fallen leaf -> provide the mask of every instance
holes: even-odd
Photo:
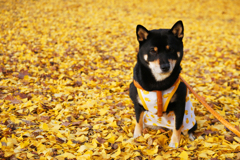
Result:
[[[106,140],[100,137],[99,136],[96,140],[100,143],[102,144],[105,143]]]
[[[181,152],[182,153],[178,156],[183,160],[188,160],[188,153],[185,151]]]
[[[117,157],[121,154],[121,150],[119,146],[117,150],[114,154],[111,155],[112,158],[116,158]]]

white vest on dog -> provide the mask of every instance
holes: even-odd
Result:
[[[138,94],[144,107],[146,111],[144,113],[143,120],[145,125],[150,126],[156,126],[165,127],[171,129],[175,128],[174,127],[175,121],[175,116],[172,110],[169,114],[163,113],[162,117],[158,117],[157,114],[158,110],[157,101],[157,93],[154,91],[149,92],[142,89],[137,88]],[[189,94],[187,89],[186,101],[185,108],[185,112],[182,125],[181,130],[182,133],[186,134],[188,130],[192,128],[195,124],[196,123],[194,111],[192,104],[189,98]],[[172,97],[176,91],[180,83],[180,79],[173,86],[166,90],[162,92],[163,112],[166,112],[169,103]]]

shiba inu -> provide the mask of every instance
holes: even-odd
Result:
[[[196,130],[197,126],[193,107],[189,98],[188,91],[185,84],[179,79],[181,68],[180,64],[183,56],[183,44],[182,40],[184,35],[184,27],[182,21],[177,21],[171,29],[147,30],[143,25],[138,25],[136,29],[137,38],[139,43],[139,51],[137,55],[137,62],[134,68],[133,82],[130,85],[129,94],[134,104],[135,112],[137,121],[134,132],[134,138],[141,136],[142,130],[146,127],[157,129],[161,127],[165,127],[174,130],[170,141],[169,146],[174,148],[179,145],[181,132],[184,134],[188,133],[191,140],[195,139],[193,132]]]

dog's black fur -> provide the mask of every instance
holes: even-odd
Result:
[[[138,25],[136,30],[137,36],[139,43],[139,51],[137,55],[137,62],[134,68],[134,74],[133,79],[141,85],[143,89],[147,91],[160,90],[160,91],[165,90],[171,87],[175,83],[178,78],[181,71],[181,67],[180,65],[183,55],[183,44],[182,40],[184,32],[183,24],[182,21],[178,21],[171,29],[164,29],[154,30],[148,31],[144,26]],[[186,86],[182,81],[174,95],[174,100],[170,102],[166,112],[167,114],[171,111],[173,111],[176,117],[175,122],[176,130],[179,130],[182,125],[183,121],[184,114],[185,108]],[[139,123],[139,120],[141,112],[145,111],[144,107],[139,103],[137,90],[133,83],[131,83],[129,91],[130,97],[134,104],[135,111],[137,123]],[[156,75],[153,74],[152,68],[148,67],[150,63],[156,61],[156,59],[159,63],[160,69],[162,71],[161,75],[168,74],[165,77],[159,80],[155,79]],[[175,67],[170,71],[170,66],[169,59],[175,61]],[[192,133],[197,127],[196,123],[193,128],[187,132]],[[153,50],[154,47],[157,47],[157,51]]]

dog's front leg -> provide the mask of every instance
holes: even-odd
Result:
[[[133,83],[131,83],[130,86],[129,93],[130,97],[132,100],[134,104],[135,113],[136,117],[136,124],[133,137],[136,138],[140,136],[141,136],[142,132],[144,128],[143,118],[144,114],[144,110],[145,111],[142,105],[141,106],[141,101],[138,96],[137,88],[135,87]]]
[[[182,129],[178,129],[177,131],[176,127],[174,127],[172,135],[171,140],[169,144],[170,147],[174,148],[178,148],[180,142],[181,130]]]
[[[142,132],[144,128],[143,119],[144,111],[140,111],[140,115],[137,111],[136,114],[136,124],[134,132],[134,136],[132,137],[136,138],[140,136],[141,136]]]
[[[176,104],[176,107],[174,111],[175,117],[175,123],[172,135],[171,140],[169,144],[170,147],[174,148],[178,148],[180,142],[181,132],[181,128],[183,123],[184,111],[185,106],[183,102],[181,103]]]

